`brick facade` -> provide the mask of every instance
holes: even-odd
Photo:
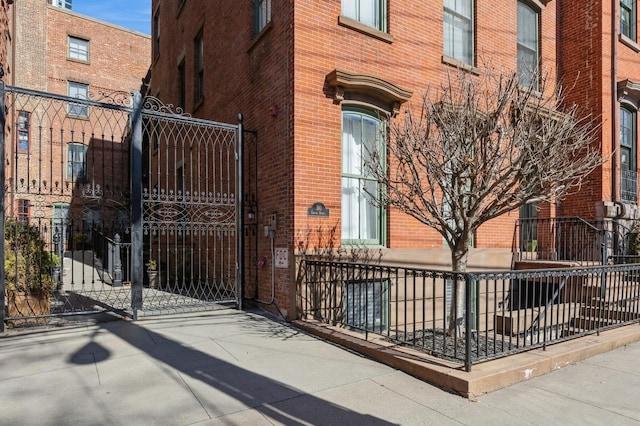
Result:
[[[341,111],[350,99],[338,101],[327,77],[335,70],[375,77],[412,93],[402,108],[419,105],[421,96],[429,87],[438,85],[455,68],[443,55],[443,2],[388,1],[386,33],[378,33],[341,16],[340,0],[292,3],[272,0],[271,20],[259,34],[254,34],[254,1],[229,3],[192,0],[181,2],[154,0],[152,7],[159,26],[159,54],[152,65],[151,92],[176,105],[179,101],[178,64],[184,59],[187,73],[185,109],[198,117],[234,123],[238,113],[243,113],[245,127],[257,133],[256,170],[247,192],[257,200],[257,250],[250,263],[265,257],[271,263],[270,240],[261,232],[271,214],[278,216],[274,245],[293,254],[302,239],[321,231],[323,238],[335,230],[333,246],[340,246],[341,190]],[[551,81],[560,81],[566,89],[568,104],[578,103],[582,113],[604,117],[599,143],[606,156],[616,147],[617,124],[613,88],[619,80],[640,81],[637,44],[618,36],[619,11],[603,0],[572,2],[530,0],[530,5],[540,12],[540,63]],[[475,66],[489,59],[494,66],[515,69],[517,54],[517,2],[474,0]],[[393,210],[387,212],[384,256],[439,265],[444,245],[440,235],[406,215]],[[578,216],[590,219],[607,217],[613,201],[619,200],[619,191],[612,182],[612,176],[619,173],[619,160],[610,161],[594,172],[589,184],[559,204],[542,206],[539,216]],[[511,249],[517,210],[483,225],[475,237],[476,250],[471,251],[471,266],[487,266],[481,253],[495,253],[494,259],[506,259],[500,266],[509,266],[509,258],[498,255]],[[275,268],[275,301],[283,311],[295,311],[295,267],[292,260],[288,268]],[[194,55],[193,41],[199,32],[204,36],[205,58],[204,100],[196,104],[193,97]],[[270,265],[255,272],[258,291],[248,282],[248,296],[255,290],[257,299],[268,300],[270,296]],[[331,211],[328,218],[309,217],[307,209],[319,200]]]
[[[373,76],[412,92],[413,96],[405,105],[419,105],[421,95],[430,85],[437,84],[454,68],[443,61],[442,3],[433,2],[389,1],[387,35],[380,38],[341,19],[341,1],[287,3],[272,0],[271,22],[256,36],[253,32],[253,1],[243,1],[232,6],[220,2],[188,1],[179,6],[176,2],[153,0],[153,13],[159,24],[160,53],[152,66],[151,93],[174,103],[178,102],[177,66],[184,57],[188,76],[193,75],[193,39],[202,30],[205,46],[205,95],[203,103],[193,104],[192,88],[186,91],[186,110],[197,116],[220,121],[235,122],[238,112],[243,114],[245,127],[257,132],[257,194],[257,247],[257,259],[268,258],[267,267],[257,270],[258,300],[270,300],[271,261],[270,241],[262,232],[269,216],[276,213],[278,221],[274,242],[275,247],[288,249],[290,254],[289,268],[275,268],[275,301],[282,311],[294,313],[295,277],[294,252],[301,240],[321,230],[324,236],[336,229],[332,246],[340,246],[341,189],[341,117],[342,105],[336,102],[326,77],[335,69]],[[516,65],[516,7],[506,0],[498,2],[475,2],[476,65],[485,57],[512,70]],[[419,249],[436,249],[433,255],[423,255],[421,262],[434,262],[444,245],[439,234],[405,215],[393,210],[387,213],[386,253]],[[476,236],[476,247],[484,249],[510,249],[518,213],[514,212],[484,225]],[[541,8],[541,62],[554,78],[556,66],[556,1]],[[311,217],[306,210],[319,200],[331,211],[328,218]],[[247,296],[252,297],[253,286],[248,282]],[[193,87],[191,78],[187,78],[187,88]]]

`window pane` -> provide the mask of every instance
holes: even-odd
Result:
[[[30,112],[20,111],[18,114],[18,120],[17,124],[18,134],[18,151],[29,151],[29,141],[30,119]]]
[[[358,0],[342,0],[342,15],[350,18],[356,20],[358,20],[357,9]]]
[[[384,19],[384,12],[386,8],[386,4],[385,0],[342,0],[342,15],[355,20],[372,27],[383,31],[385,30]]]
[[[75,59],[84,61],[88,61],[88,55],[89,41],[73,37],[69,37],[68,58]]]
[[[361,128],[361,116],[358,114],[343,114],[343,130],[342,169],[343,174],[359,175],[361,170],[361,143],[362,139]]]
[[[360,192],[359,190],[358,179],[348,178],[342,177],[342,213],[341,217],[342,229],[342,239],[350,240],[354,240],[358,239],[358,232],[359,228],[358,223],[358,214],[351,214],[354,212],[358,212],[359,198]]]
[[[366,171],[364,168],[364,164],[370,161],[371,154],[378,145],[378,141],[380,137],[380,128],[379,121],[370,117],[363,116],[362,137],[362,144],[363,146],[361,156],[362,163],[360,165],[361,169],[359,174],[366,175]]]
[[[74,180],[84,180],[86,177],[86,156],[87,146],[80,144],[67,144],[67,178]]]
[[[453,13],[445,9],[444,16],[444,45],[445,55],[469,64],[472,64],[472,46],[473,40],[472,27],[472,23],[471,19]]]
[[[271,18],[271,0],[256,0],[256,28],[255,32],[258,33],[270,22]]]
[[[360,22],[378,29],[378,17],[377,0],[360,0]]]
[[[518,1],[518,32],[517,37],[518,53],[517,63],[520,79],[519,83],[526,86],[533,85],[537,88],[537,81],[533,81],[533,75],[538,69],[538,60],[539,56],[538,45],[539,36],[538,27],[538,13],[525,3]]]
[[[79,99],[88,99],[88,85],[80,83],[70,82],[68,84],[68,96]],[[86,105],[73,103],[69,103],[68,110],[68,114],[73,115],[86,117],[88,114],[88,108]]]
[[[370,197],[366,194],[377,194],[377,189],[378,185],[376,181],[367,180],[363,181],[364,187],[360,201],[360,214],[360,239],[367,240],[379,240],[379,209],[369,202]]]

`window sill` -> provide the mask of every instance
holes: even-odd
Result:
[[[339,25],[356,31],[361,33],[375,38],[388,43],[393,43],[394,39],[391,35],[385,32],[379,30],[347,17],[341,15],[338,19],[338,23]]]
[[[619,41],[637,53],[639,53],[640,51],[640,44],[639,44],[628,37],[622,34],[619,34]]]
[[[73,62],[76,63],[89,65],[90,63],[90,61],[88,60],[83,60],[71,58],[67,58],[68,63],[69,62]]]
[[[270,31],[273,26],[272,21],[269,21],[259,33],[255,35],[255,36],[248,49],[247,48],[247,52],[251,51],[258,42]]]
[[[89,116],[87,115],[79,115],[71,114],[67,113],[66,116],[67,118],[72,119],[79,120],[83,120],[87,121],[89,120]]]
[[[475,75],[480,75],[480,70],[476,67],[472,65],[463,62],[454,58],[444,55],[443,55],[441,59],[443,64],[445,64],[462,70],[467,71]]]

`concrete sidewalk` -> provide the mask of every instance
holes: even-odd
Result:
[[[136,322],[117,321],[42,331],[7,332],[0,339],[0,425],[205,425],[213,424],[246,425],[303,424],[358,425],[395,424],[420,425],[485,425],[593,424],[640,425],[640,343],[635,343],[483,396],[474,401],[446,392],[401,372],[340,348],[259,314],[220,309],[214,312],[140,320]]]

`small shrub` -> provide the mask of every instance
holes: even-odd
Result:
[[[45,250],[45,243],[37,227],[25,223],[12,220],[7,220],[5,224],[5,239],[4,243],[5,255],[4,269],[6,290],[13,291],[39,293],[49,293],[56,289],[58,283],[53,279],[52,274],[54,268],[60,266],[60,257]]]

